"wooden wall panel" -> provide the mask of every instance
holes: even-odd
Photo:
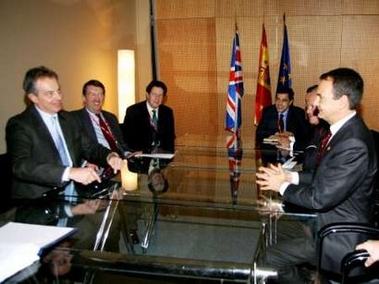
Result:
[[[376,98],[376,77],[379,71],[378,35],[379,29],[379,14],[377,1],[365,0],[332,1],[288,0],[236,0],[194,1],[157,0],[158,22],[158,46],[161,75],[168,83],[170,90],[168,102],[175,110],[178,141],[197,144],[208,143],[223,146],[227,134],[225,130],[225,106],[235,21],[238,25],[243,67],[245,92],[242,102],[242,136],[245,147],[254,147],[255,129],[253,122],[259,50],[263,23],[265,24],[268,41],[269,59],[272,95],[275,93],[283,38],[283,14],[285,11],[289,39],[295,104],[302,107],[304,103],[305,91],[308,86],[315,84],[322,73],[341,66],[353,67],[363,75],[366,86],[366,90],[362,106],[362,114],[370,128],[379,130],[379,122],[373,115],[379,106],[379,102]]]
[[[379,15],[371,15],[367,16],[348,16],[344,17],[343,26],[341,57],[341,66],[349,66],[359,71],[365,81],[365,90],[361,108],[363,117],[368,125],[372,128],[379,130],[379,121],[376,116],[379,106],[378,91],[379,91],[377,78],[379,73],[379,39],[377,35],[379,34]]]
[[[160,68],[160,77],[168,86],[169,90],[167,104],[173,107],[175,116],[176,128],[176,133],[178,137],[189,134],[216,133],[218,124],[217,120],[219,108],[215,105],[216,89],[216,77],[215,26],[213,18],[207,19],[198,19],[158,20],[159,44],[158,52]]]

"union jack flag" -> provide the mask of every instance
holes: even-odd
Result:
[[[237,149],[241,137],[240,128],[242,122],[241,107],[241,99],[243,95],[244,91],[243,80],[243,74],[242,69],[240,48],[239,43],[239,34],[236,26],[235,32],[235,36],[233,42],[233,48],[232,52],[230,70],[228,92],[226,107],[226,130],[232,133],[227,142],[227,148],[232,148]]]

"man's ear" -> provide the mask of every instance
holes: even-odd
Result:
[[[29,93],[27,96],[30,101],[34,103],[37,103],[38,101],[38,96],[33,93]]]
[[[349,99],[347,95],[342,95],[340,99],[341,105],[341,107],[350,109],[350,104]]]

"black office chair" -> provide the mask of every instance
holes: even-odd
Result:
[[[375,227],[379,227],[379,170],[376,174],[376,177],[374,181],[374,204],[373,213],[375,225]],[[375,143],[376,147],[376,152],[377,162],[379,166],[379,132],[374,130],[371,130]]]
[[[365,283],[370,280],[375,279],[379,279],[379,274],[378,265],[367,268],[363,265],[369,254],[365,251],[355,251],[355,245],[368,239],[379,239],[379,229],[371,226],[357,223],[332,223],[322,228],[318,233],[318,251],[319,255],[318,272],[323,279],[332,280],[341,283],[352,283],[356,284],[361,283]],[[353,242],[349,250],[347,246],[345,251],[338,249],[341,244],[348,239],[357,241]],[[336,249],[331,253],[333,245]],[[326,249],[325,244],[329,245]]]
[[[2,178],[1,181],[1,188],[0,209],[0,213],[2,213],[8,210],[11,206],[11,198],[12,178],[12,174],[11,167],[9,159],[8,154],[4,153],[0,155],[0,170]]]

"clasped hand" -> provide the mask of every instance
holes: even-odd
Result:
[[[279,192],[280,187],[286,180],[286,175],[280,163],[276,166],[270,163],[269,167],[259,167],[258,171],[256,174],[257,179],[256,182],[260,187],[260,190],[271,190],[277,192]]]

